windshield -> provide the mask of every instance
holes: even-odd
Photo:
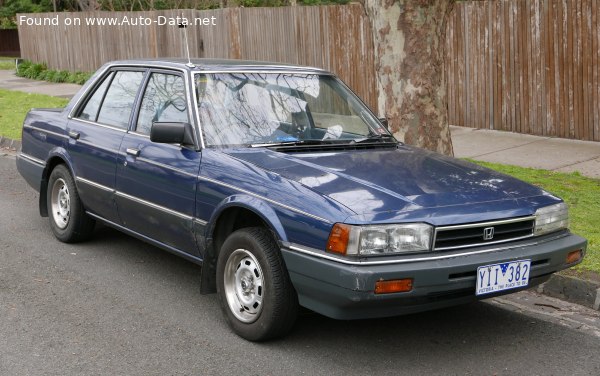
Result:
[[[372,138],[391,137],[356,96],[335,78],[327,75],[278,73],[220,73],[216,74],[195,74],[195,83],[197,92],[199,116],[206,146],[234,146],[238,145],[265,146],[289,143],[315,142],[332,143],[354,142]]]

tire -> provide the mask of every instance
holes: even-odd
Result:
[[[94,229],[95,221],[86,214],[80,199],[72,176],[67,168],[62,164],[56,166],[53,170],[50,175],[47,192],[47,205],[51,228],[56,238],[65,243],[73,243],[83,241],[90,238]]]
[[[241,229],[234,232],[225,240],[218,257],[217,268],[217,291],[221,307],[232,330],[241,337],[251,341],[262,341],[282,336],[288,333],[294,325],[298,311],[298,299],[290,279],[279,249],[270,232],[266,228],[255,227]]]

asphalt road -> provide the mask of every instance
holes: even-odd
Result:
[[[199,295],[199,267],[106,227],[99,227],[93,240],[84,244],[66,245],[54,239],[46,219],[38,216],[37,195],[16,172],[13,156],[0,156],[0,375],[76,375],[93,374],[116,375],[392,375],[600,375],[600,323],[598,312],[528,293],[422,314],[380,320],[336,321],[311,313],[302,314],[293,332],[285,339],[259,344],[247,342],[231,333],[221,315],[216,296]]]

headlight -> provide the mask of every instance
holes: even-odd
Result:
[[[540,235],[568,228],[569,223],[568,214],[568,206],[564,203],[557,204],[538,209],[535,214],[536,217],[534,235]]]
[[[433,231],[433,227],[427,224],[420,223],[389,225],[365,226],[357,226],[338,223],[332,229],[327,245],[328,251],[346,255],[362,256],[395,254],[428,251],[431,249],[431,242]]]

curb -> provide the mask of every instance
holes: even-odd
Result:
[[[0,137],[0,148],[6,148],[13,151],[17,151],[21,149],[21,141],[19,140],[15,140],[1,136]]]
[[[553,274],[551,278],[546,282],[537,287],[537,292],[546,295],[591,308],[595,310],[600,310],[600,283],[580,279],[575,277],[558,274]]]

